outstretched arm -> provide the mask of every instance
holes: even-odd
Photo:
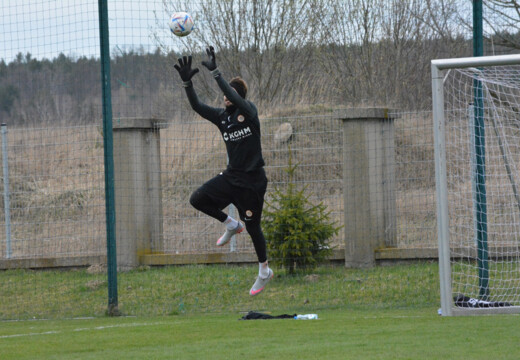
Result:
[[[194,89],[191,79],[199,70],[198,68],[191,69],[192,60],[192,56],[191,56],[180,58],[178,60],[179,64],[175,64],[174,67],[179,73],[189,101],[192,108],[194,110],[201,116],[206,119],[212,121],[218,117],[219,109],[209,106],[201,102],[200,101]]]
[[[243,98],[229,85],[227,81],[223,78],[221,73],[217,66],[214,48],[211,46],[205,50],[209,58],[201,63],[209,70],[216,80],[219,87],[227,98],[230,101],[242,111],[246,115],[252,117],[256,116],[257,112],[256,108]]]

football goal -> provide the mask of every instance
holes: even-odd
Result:
[[[495,56],[432,60],[432,97],[433,105],[439,258],[442,316],[502,313],[520,313],[520,66],[520,55]]]

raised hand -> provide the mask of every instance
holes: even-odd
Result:
[[[189,56],[182,56],[184,57],[178,59],[179,64],[175,64],[174,67],[179,73],[180,76],[183,82],[185,82],[190,81],[193,76],[200,70],[197,68],[192,69],[191,67],[192,61],[192,57],[191,55]]]
[[[206,67],[208,70],[212,71],[216,69],[217,67],[215,53],[214,49],[211,45],[210,47],[206,49],[207,57],[208,55],[208,60],[202,62],[202,65]]]

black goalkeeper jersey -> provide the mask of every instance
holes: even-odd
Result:
[[[251,187],[252,183],[265,179],[265,172],[263,171],[264,161],[262,154],[261,141],[260,123],[256,106],[251,102],[242,98],[218,73],[215,77],[218,85],[225,95],[234,106],[228,109],[211,107],[200,102],[192,85],[186,86],[186,91],[191,107],[201,116],[216,125],[219,129],[226,146],[229,162],[228,166],[224,174],[228,176],[235,184],[240,186]]]

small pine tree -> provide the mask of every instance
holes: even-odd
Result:
[[[337,233],[341,227],[336,226],[336,223],[330,220],[330,211],[326,212],[326,206],[321,203],[314,205],[305,194],[306,186],[298,190],[293,180],[297,165],[292,165],[292,155],[289,147],[289,159],[288,166],[285,170],[290,178],[284,193],[279,187],[275,189],[272,200],[265,203],[263,227],[266,238],[270,257],[272,262],[283,267],[291,274],[298,269],[311,269],[324,260],[332,252],[329,244],[330,238]]]

